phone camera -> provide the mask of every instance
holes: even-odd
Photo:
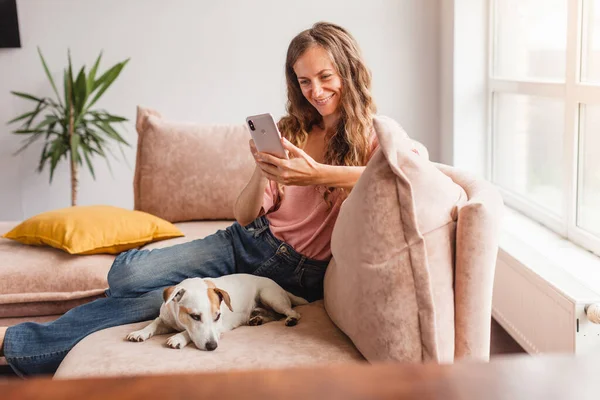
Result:
[[[254,131],[255,131],[255,127],[252,121],[253,120],[248,120],[248,124],[251,130]]]

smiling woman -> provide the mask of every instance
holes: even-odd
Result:
[[[278,124],[283,137],[283,145],[290,155],[290,160],[284,160],[265,153],[257,153],[252,141],[250,146],[257,165],[254,176],[239,197],[235,209],[236,220],[243,225],[251,222],[256,216],[265,214],[275,237],[291,245],[306,256],[318,259],[331,258],[330,243],[331,233],[342,202],[357,181],[378,144],[372,123],[376,108],[370,92],[371,75],[363,60],[358,44],[348,31],[335,24],[321,22],[297,35],[288,46],[285,69],[288,96],[287,113]]]

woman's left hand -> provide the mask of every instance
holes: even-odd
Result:
[[[321,168],[321,164],[318,163],[304,151],[294,145],[286,139],[282,137],[282,143],[288,154],[289,160],[283,159],[263,152],[259,152],[257,157],[260,167],[268,179],[272,180],[284,185],[293,186],[304,186],[317,184],[320,176]]]

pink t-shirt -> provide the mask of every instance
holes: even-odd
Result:
[[[263,207],[270,225],[270,229],[274,236],[290,245],[298,252],[310,258],[318,260],[327,260],[331,258],[330,244],[333,228],[343,201],[341,195],[337,189],[327,197],[331,204],[331,209],[326,202],[323,195],[325,188],[321,186],[286,186],[284,190],[284,197],[278,209],[272,210],[277,194],[276,182],[270,181],[265,190],[264,196]],[[371,138],[371,150],[369,156],[369,160],[378,146],[378,141],[374,132]]]

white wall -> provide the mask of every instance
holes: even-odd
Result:
[[[489,0],[443,0],[440,18],[440,101],[440,161],[469,171],[483,177],[489,177],[489,163],[488,106],[487,82],[488,74],[487,48],[489,39],[487,30],[488,24],[488,8]]]
[[[335,22],[349,29],[358,40],[374,76],[373,92],[381,113],[397,119],[413,137],[427,146],[434,161],[439,157],[439,60],[438,0],[407,0],[335,1],[305,0],[298,2],[271,0],[238,1],[158,0],[18,0],[18,8],[22,45],[21,49],[0,49],[0,220],[21,220],[43,211],[70,206],[70,186],[68,163],[64,162],[57,168],[53,183],[49,185],[47,168],[41,175],[35,172],[42,146],[41,141],[17,157],[11,155],[19,146],[20,140],[4,122],[28,110],[30,104],[9,94],[13,90],[48,96],[52,95],[37,55],[36,46],[40,46],[55,77],[60,83],[68,47],[75,65],[92,64],[100,49],[104,49],[103,68],[130,57],[131,62],[97,106],[131,119],[124,127],[125,137],[134,146],[125,150],[126,162],[115,147],[117,158],[112,160],[112,176],[102,159],[96,160],[96,182],[85,169],[80,176],[79,204],[108,204],[129,208],[133,206],[132,180],[137,136],[134,127],[135,107],[139,104],[158,109],[166,118],[201,122],[240,123],[251,113],[271,112],[277,117],[284,113],[285,90],[283,64],[288,43],[294,35],[320,20]]]

